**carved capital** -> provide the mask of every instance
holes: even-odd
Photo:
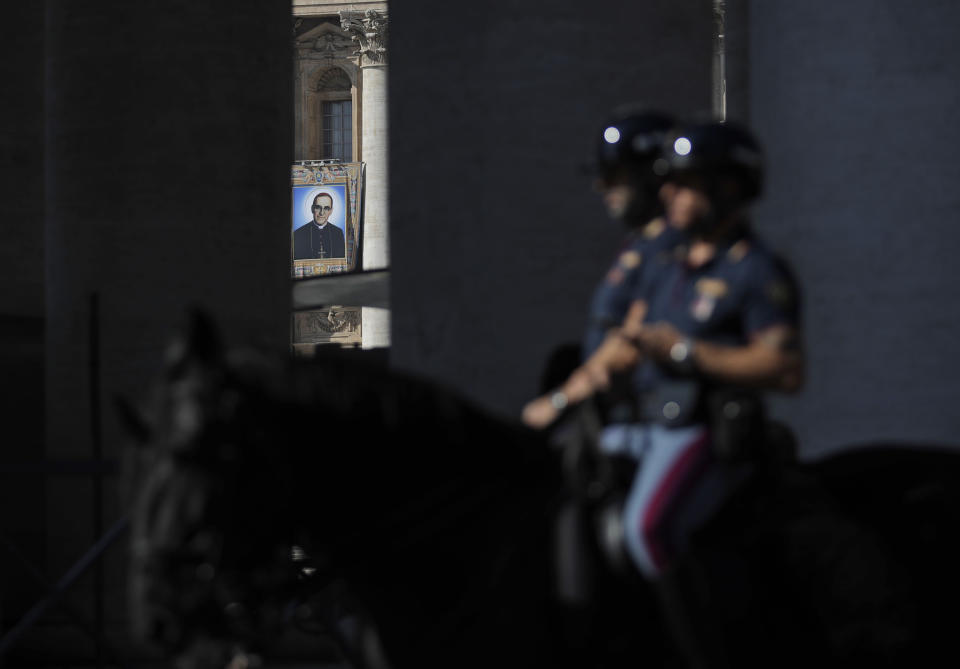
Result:
[[[386,13],[370,9],[363,12],[340,12],[341,27],[350,35],[359,48],[354,54],[360,58],[360,65],[379,64],[386,64],[387,40],[387,30],[388,22]]]

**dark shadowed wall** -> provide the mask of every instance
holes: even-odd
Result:
[[[918,3],[866,0],[843,2],[771,2],[756,0],[750,3],[750,115],[769,152],[769,192],[756,217],[761,229],[791,258],[806,290],[806,330],[810,359],[808,387],[799,398],[781,403],[780,411],[797,427],[805,452],[812,457],[846,445],[877,439],[960,444],[960,415],[956,399],[960,390],[960,224],[960,161],[960,127],[955,116],[960,98],[960,51],[957,46],[960,5],[946,0],[924,0]]]
[[[161,368],[165,347],[190,306],[204,307],[214,316],[231,344],[259,343],[283,351],[289,342],[289,165],[292,159],[291,12],[289,2],[158,0],[141,3],[112,0],[94,3],[48,0],[46,28],[46,360],[47,458],[62,459],[117,458],[126,440],[112,402],[116,396],[142,401]],[[91,478],[52,478],[48,484],[47,532],[57,540],[49,546],[47,569],[61,575],[122,514],[113,477],[99,491]],[[112,549],[101,564],[108,589],[105,616],[125,633],[122,591],[123,549]],[[88,578],[74,594],[79,609],[92,620],[97,616]]]
[[[7,4],[0,26],[0,78],[4,90],[0,113],[0,298],[0,418],[5,434],[0,452],[0,562],[0,629],[23,613],[43,589],[30,577],[29,565],[42,557],[44,539],[42,479],[16,473],[22,466],[31,466],[43,457],[44,257],[44,191],[43,187],[44,87],[44,3],[36,2]]]
[[[608,221],[580,166],[591,155],[598,124],[614,105],[634,101],[679,112],[710,111],[712,10],[709,0],[662,0],[591,7],[569,0],[539,3],[506,0],[454,4],[439,0],[391,5],[390,79],[391,189],[392,363],[451,383],[491,408],[516,416],[523,402],[535,395],[543,362],[556,344],[579,339],[590,292],[614,257],[622,231]]]

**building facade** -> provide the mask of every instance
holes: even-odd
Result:
[[[389,239],[387,150],[388,140],[387,107],[387,2],[336,2],[325,0],[293,0],[294,73],[294,122],[295,160],[307,163],[322,161],[358,162],[364,165],[360,270],[386,269],[389,265]],[[354,323],[358,320],[353,315],[359,312],[359,333],[332,333],[325,339],[332,343],[361,341],[364,348],[386,347],[390,342],[389,310],[359,305],[338,305],[334,312],[341,315],[339,320],[311,315],[313,321]],[[299,323],[295,315],[295,341]]]

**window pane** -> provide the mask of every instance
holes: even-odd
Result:
[[[322,159],[338,159],[344,162],[352,162],[352,101],[346,100],[344,101],[325,101],[321,103],[322,132]]]

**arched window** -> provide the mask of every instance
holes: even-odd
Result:
[[[338,159],[343,162],[353,162],[353,104],[351,92],[351,81],[347,73],[339,67],[332,67],[323,72],[317,79],[316,90],[316,100],[319,107],[317,117],[319,125],[318,134],[320,159]]]

